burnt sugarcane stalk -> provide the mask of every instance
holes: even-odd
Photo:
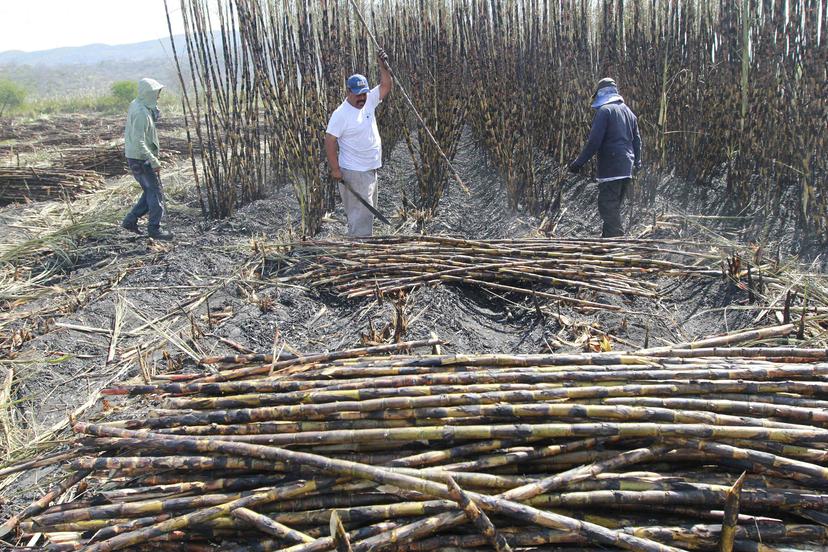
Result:
[[[680,439],[675,441],[687,448],[694,448],[724,458],[730,458],[743,460],[752,464],[775,469],[782,467],[787,478],[795,480],[803,480],[809,483],[819,482],[824,486],[828,472],[826,468],[805,462],[792,460],[769,453],[731,446],[726,444],[692,439]]]
[[[523,357],[500,355],[460,356],[467,366],[447,364],[452,357],[415,358],[398,360],[383,368],[374,363],[368,366],[368,361],[358,367],[332,366],[323,368],[326,375],[344,378],[363,377],[346,383],[331,385],[330,380],[285,381],[273,379],[265,379],[205,384],[195,383],[173,383],[169,384],[115,387],[104,390],[104,395],[166,393],[181,395],[195,394],[206,395],[236,395],[246,393],[285,393],[325,388],[329,391],[359,388],[373,381],[364,377],[376,378],[376,387],[412,385],[414,376],[432,374],[437,366],[441,368],[434,377],[448,378],[452,374],[472,373],[478,371],[487,363],[514,371],[531,368],[541,374],[552,370],[561,371],[568,362],[573,368],[586,364],[594,366],[590,359],[599,358],[594,355],[531,355]],[[623,363],[614,368],[610,365],[599,367],[603,371],[614,371],[633,370],[635,364],[640,365],[642,370],[653,367],[665,362],[675,362],[671,357],[651,357],[627,355],[608,355],[603,358],[614,358]],[[821,350],[804,351],[808,356],[778,356],[789,354],[789,350],[765,349],[759,360],[777,360],[781,362],[811,362],[828,359],[828,352]],[[788,366],[774,366],[765,377],[787,370],[791,377],[795,375],[795,368]],[[737,364],[733,368],[754,371],[757,376],[761,375],[761,367],[748,364],[741,366]],[[293,376],[304,379],[313,375],[320,369],[311,369],[302,374]],[[728,357],[723,350],[708,350],[706,354]],[[704,356],[692,356],[700,361],[704,361]],[[591,371],[599,371],[597,366]],[[381,379],[375,376],[388,376]]]
[[[326,422],[264,422],[255,426],[242,425],[185,427],[158,431],[162,433],[226,435],[231,440],[257,441],[256,437],[246,438],[242,437],[253,435],[265,436],[271,434],[350,429],[367,429],[382,427],[404,427],[408,425],[429,425],[430,421],[441,420],[446,424],[495,422],[500,419],[517,420],[538,418],[551,419],[568,419],[642,421],[656,421],[676,423],[705,423],[713,425],[752,425],[769,428],[808,429],[809,426],[745,416],[734,416],[694,410],[681,410],[649,406],[645,407],[568,403],[554,404],[470,405],[466,406],[428,409],[414,409],[383,412],[383,416],[357,415],[347,420],[336,420],[334,416],[329,416]],[[481,392],[476,386],[468,386],[468,393]],[[443,387],[431,389],[437,394]],[[460,391],[451,386],[452,392]]]
[[[371,389],[352,389],[346,384],[318,390],[308,390],[293,392],[194,398],[189,397],[168,399],[163,406],[172,409],[195,409],[208,410],[265,406],[300,402],[318,402],[333,401],[339,398],[364,400],[407,393],[409,387],[428,386],[434,394],[456,393],[457,386],[472,387],[468,392],[484,392],[498,389],[496,385],[532,385],[572,383],[640,382],[666,380],[705,380],[738,379],[762,381],[786,378],[817,378],[828,374],[828,367],[809,366],[773,369],[761,368],[700,369],[678,370],[624,370],[580,371],[508,370],[486,372],[482,371],[383,378],[371,383]]]
[[[352,549],[376,552],[420,541],[467,519],[445,487],[451,477],[490,518],[511,545],[507,519],[532,519],[576,536],[580,543],[619,543],[619,538],[591,526],[575,531],[574,519],[678,548],[717,548],[720,533],[704,535],[660,527],[687,519],[720,521],[725,514],[717,512],[738,474],[745,469],[758,475],[744,479],[741,506],[753,514],[797,516],[823,521],[828,499],[820,490],[828,488],[826,402],[819,398],[828,392],[819,349],[797,357],[786,348],[727,355],[714,348],[699,355],[647,356],[634,354],[366,356],[292,366],[282,374],[256,374],[243,381],[164,385],[168,391],[192,396],[172,397],[149,417],[100,426],[73,444],[87,456],[71,457],[71,469],[94,469],[89,485],[100,486],[106,470],[110,488],[52,508],[20,524],[25,533],[42,532],[60,542],[62,532],[76,532],[72,546],[120,546],[126,542],[200,542],[203,536],[245,544],[253,530],[234,510],[245,506],[309,537],[295,546],[324,550],[334,545],[323,531],[334,509],[348,526],[394,520],[393,532],[351,538]],[[289,499],[258,503],[263,493],[290,485],[298,477],[317,479],[322,472],[341,479]],[[733,550],[747,549],[759,541],[736,528]],[[589,513],[610,506],[630,519]],[[646,472],[614,473],[629,464],[642,464]],[[740,515],[740,523],[764,523],[766,518]],[[278,549],[277,541],[261,541],[262,549]],[[717,465],[719,475],[693,467]],[[562,519],[536,513],[552,508]],[[213,410],[240,404],[253,408]],[[120,430],[119,426],[145,428],[135,432]],[[161,390],[151,385],[140,392]]]
[[[665,451],[668,447],[655,450],[643,449],[629,452],[599,463],[588,466],[582,466],[536,483],[531,483],[527,485],[513,489],[499,496],[512,500],[526,500],[556,489],[566,484],[590,478],[604,471],[633,463],[650,460],[656,455]],[[357,544],[356,550],[368,551],[373,550],[387,542],[403,542],[420,538],[429,534],[437,529],[455,526],[463,520],[463,514],[446,513],[392,530],[389,535],[374,537]]]
[[[330,519],[330,531],[336,551],[339,552],[353,552],[348,534],[347,534],[336,510],[331,512]]]
[[[228,492],[241,491],[283,482],[285,476],[271,474],[243,477],[231,477],[206,481],[178,482],[180,483],[152,485],[144,487],[119,488],[98,492],[93,496],[109,502],[121,501],[126,502],[156,498],[169,495],[200,494],[222,491]],[[113,448],[119,447],[120,443],[113,443]]]
[[[267,534],[281,538],[292,542],[307,543],[314,542],[315,539],[299,531],[290,528],[267,517],[246,508],[237,508],[232,511],[232,515],[236,518],[248,523],[257,529]]]
[[[698,410],[702,411],[755,416],[772,416],[783,419],[803,421],[809,421],[821,425],[828,424],[828,416],[822,409],[791,406],[759,402],[761,401],[712,400],[685,398],[626,397],[625,397],[623,398],[609,398],[602,401],[608,404],[623,404]],[[744,399],[750,399],[751,395],[745,395]]]
[[[604,246],[583,241],[560,241],[543,245],[529,240],[512,242],[452,240],[441,242],[422,238],[404,238],[391,242],[380,239],[352,244],[345,242],[311,242],[298,244],[299,265],[306,271],[284,277],[282,281],[302,281],[318,287],[331,287],[344,296],[357,297],[408,289],[435,282],[488,287],[502,291],[528,293],[592,308],[612,308],[606,304],[583,302],[569,295],[550,294],[536,287],[581,288],[615,294],[653,296],[654,290],[648,284],[626,276],[656,270],[663,274],[684,275],[691,274],[716,276],[716,270],[677,263],[655,258],[655,254],[667,255],[667,250],[630,243],[620,247]],[[686,256],[693,257],[695,253],[685,252]]]
[[[249,470],[272,471],[284,471],[284,465],[269,463],[248,459],[229,457],[196,457],[172,456],[168,457],[87,457],[79,458],[71,462],[69,466],[71,470],[89,470],[93,471],[106,470],[140,471],[153,470],[172,470],[176,469],[197,470]]]
[[[510,528],[502,531],[506,541],[513,546],[527,547],[532,546],[539,546],[547,544],[585,544],[584,538],[576,534],[550,530],[533,530]],[[430,538],[408,543],[398,549],[413,552],[427,552],[437,550],[442,550],[446,547],[456,547],[461,550],[484,547],[490,543],[483,535],[442,535],[438,537]]]
[[[0,470],[0,477],[5,477],[11,474],[17,473],[28,470],[53,465],[63,461],[72,459],[81,454],[93,452],[94,451],[80,447],[68,451],[51,454],[36,458],[32,460],[12,465]]]
[[[14,530],[21,522],[46,510],[51,503],[70,489],[79,483],[91,473],[89,470],[82,470],[70,475],[58,484],[53,487],[42,497],[24,509],[21,513],[14,515],[5,522],[0,528],[0,536],[3,536]]]
[[[120,534],[87,547],[88,552],[106,552],[136,545],[177,530],[223,516],[227,516],[233,510],[240,507],[253,507],[263,504],[308,493],[332,482],[333,481],[309,481],[296,483],[286,486],[278,487],[266,492],[257,493],[215,506],[166,520],[147,527]]]
[[[461,508],[468,519],[486,539],[496,552],[511,552],[511,548],[508,544],[505,539],[496,529],[489,519],[457,484],[450,476],[447,479],[447,486],[450,492],[450,496]]]
[[[525,424],[520,426],[520,432],[542,438],[571,438],[586,434],[602,436],[620,435],[627,439],[637,438],[641,439],[663,437],[727,439],[761,439],[781,443],[828,443],[828,430],[819,428],[790,429],[786,428],[766,428],[754,426],[719,426],[691,423],[625,423],[607,422],[603,423],[577,423]],[[515,425],[432,426],[378,429],[323,431],[274,435],[268,437],[268,443],[274,445],[350,444],[380,442],[410,442],[430,440],[444,440],[448,441],[514,438],[517,433]]]
[[[102,505],[41,515],[31,521],[32,526],[26,529],[30,531],[55,525],[55,524],[96,519],[143,517],[165,513],[198,509],[221,505],[233,500],[237,500],[250,493],[239,493],[235,494],[209,494],[192,497],[186,497]]]
[[[344,461],[337,461],[316,455],[276,448],[211,440],[200,440],[151,434],[146,436],[155,440],[157,446],[174,450],[184,448],[191,450],[207,450],[237,454],[265,459],[281,460],[311,466],[321,471],[347,477],[366,479],[433,496],[449,499],[449,492],[440,484],[370,466]],[[550,528],[576,531],[595,541],[641,552],[678,552],[675,548],[660,545],[652,541],[636,538],[589,523],[579,522],[565,516],[542,511],[507,500],[469,492],[470,497],[486,508],[511,517],[515,517]],[[80,423],[75,426],[76,432],[110,436],[139,437],[140,433],[109,427]],[[107,541],[109,548],[95,548],[89,550],[115,550],[128,545],[136,538],[143,540],[148,536],[155,536],[158,527],[116,537]],[[248,505],[238,503],[249,498],[230,503],[229,509]],[[175,520],[158,525],[174,530]]]
[[[282,361],[272,362],[272,354],[269,361],[264,361],[267,365],[226,371],[216,375],[199,378],[196,382],[205,383],[230,380],[259,374],[276,373],[294,366],[311,363],[326,362],[337,359],[350,358],[381,353],[406,350],[421,347],[430,347],[442,342],[433,338],[432,340],[414,341],[327,353],[306,356]],[[200,360],[200,364],[208,364],[220,362],[222,357],[216,358],[205,358]]]
[[[740,477],[728,491],[725,499],[724,516],[719,546],[719,552],[732,552],[735,539],[739,513],[742,488],[746,474],[744,471]]]
[[[349,541],[354,541],[368,538],[394,529],[399,524],[392,522],[383,522],[348,532]],[[284,552],[294,552],[295,549],[300,549],[304,552],[319,552],[328,550],[334,547],[334,541],[332,536],[323,537],[321,536],[312,543],[300,545],[296,545],[291,547],[280,549]]]
[[[402,467],[411,467],[426,466],[432,464],[438,464],[452,460],[456,460],[479,452],[486,452],[499,449],[504,447],[510,442],[503,440],[487,440],[459,446],[444,450],[429,451],[397,459],[388,463],[389,466]]]
[[[657,355],[662,354],[671,355],[673,350],[691,350],[725,346],[729,345],[774,337],[784,336],[788,335],[794,331],[794,324],[784,324],[784,325],[732,333],[727,335],[710,338],[698,341],[680,343],[667,347],[663,347],[646,350],[640,350],[638,354],[646,354]],[[688,351],[687,356],[693,355]]]
[[[152,516],[130,520],[122,523],[115,523],[111,520],[107,520],[106,526],[102,528],[90,537],[88,544],[106,540],[120,534],[135,530],[136,529],[149,526],[170,519],[173,514],[163,514],[156,516]]]
[[[310,419],[314,417],[323,417],[331,413],[349,410],[360,412],[371,412],[390,409],[408,409],[508,402],[538,402],[559,399],[585,399],[611,397],[652,396],[703,393],[736,393],[748,390],[763,393],[791,393],[816,394],[828,391],[828,384],[820,382],[754,382],[707,381],[701,382],[665,384],[661,383],[561,388],[556,387],[527,391],[510,391],[431,396],[427,391],[425,396],[407,397],[398,392],[398,397],[352,401],[345,400],[318,404],[307,404],[218,411],[201,413],[195,412],[188,414],[119,422],[117,424],[133,429],[142,428],[155,429],[178,426],[258,422],[299,417]]]
[[[556,445],[551,445],[543,447],[533,447],[529,450],[511,451],[484,456],[474,460],[440,466],[444,469],[455,471],[485,469],[495,468],[510,465],[516,463],[521,463],[553,457],[560,457],[573,452],[607,446],[620,441],[619,437],[607,437],[603,438],[592,438]]]

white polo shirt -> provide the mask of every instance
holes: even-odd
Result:
[[[367,171],[377,169],[382,166],[382,151],[381,140],[375,117],[375,109],[381,102],[379,85],[368,92],[366,102],[362,109],[355,108],[345,100],[332,114],[328,124],[326,132],[336,137],[340,151],[338,157],[340,168],[356,171]]]

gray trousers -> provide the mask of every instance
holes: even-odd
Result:
[[[602,237],[605,238],[620,237],[624,235],[624,231],[621,219],[621,205],[626,195],[631,179],[623,179],[599,183],[598,206],[599,213],[603,222]]]
[[[374,215],[340,182],[339,189],[347,219],[349,237],[372,237]],[[345,169],[341,169],[343,180],[349,183],[354,190],[371,205],[375,207],[377,203],[377,170],[361,171],[356,171]]]

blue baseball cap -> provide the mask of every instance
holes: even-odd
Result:
[[[358,94],[369,93],[368,81],[366,77],[360,74],[354,74],[348,78],[347,85],[348,89],[351,93]]]

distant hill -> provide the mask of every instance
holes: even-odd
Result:
[[[69,65],[91,65],[113,61],[141,61],[155,59],[172,59],[172,53],[169,36],[154,40],[132,44],[118,45],[94,44],[77,47],[69,47],[31,52],[26,52],[14,50],[0,53],[0,65],[22,65],[55,67]],[[175,40],[177,49],[181,52],[185,47],[184,35],[176,35]]]
[[[0,79],[12,80],[27,89],[31,98],[59,98],[69,96],[86,96],[107,93],[112,83],[119,80],[136,80],[143,77],[157,78],[175,92],[180,87],[169,36],[154,40],[132,44],[118,45],[95,44],[78,47],[68,47],[32,52],[8,51],[0,53]],[[184,35],[175,35],[174,40],[180,59],[186,60],[186,44]],[[221,49],[221,35],[216,31],[216,47]],[[181,64],[186,75],[189,70],[189,65],[186,61]]]

